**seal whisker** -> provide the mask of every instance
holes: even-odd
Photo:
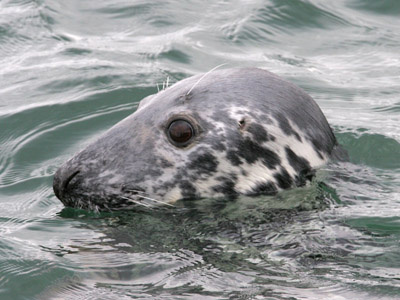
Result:
[[[158,200],[148,197],[140,195],[136,195],[144,199],[147,199],[155,202],[160,204],[172,207],[173,207],[175,206],[168,203],[163,202],[159,200]]]
[[[148,208],[152,208],[152,206],[150,205],[145,204],[139,201],[137,201],[131,198],[123,196],[119,196],[122,198],[130,201],[138,205],[144,206],[144,207]]]
[[[135,195],[144,199],[150,200],[160,204],[172,207],[174,207],[174,206],[168,203],[163,202],[147,196],[139,195],[141,194],[137,194]],[[129,191],[139,193],[145,194],[145,192],[138,190],[136,190],[132,189],[134,190],[126,190]]]
[[[186,95],[187,97],[190,93],[199,82],[203,79],[209,74],[215,70],[227,64],[228,63],[225,63],[221,64],[215,67],[204,74],[192,87],[188,92]]]

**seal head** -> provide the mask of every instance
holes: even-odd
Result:
[[[239,195],[274,194],[280,190],[303,185],[312,178],[315,169],[327,162],[337,142],[326,119],[315,101],[301,89],[271,73],[257,68],[218,70],[204,76],[199,75],[185,79],[166,89],[141,101],[137,111],[111,128],[97,140],[64,164],[55,174],[53,186],[56,196],[67,206],[94,209],[122,209],[137,205],[149,206],[159,203],[174,203],[177,199],[211,197],[232,197]]]

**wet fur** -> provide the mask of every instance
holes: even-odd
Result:
[[[234,197],[238,195],[273,194],[281,190],[303,185],[313,177],[315,169],[327,162],[337,146],[335,137],[324,116],[314,100],[301,89],[271,73],[259,68],[219,70],[191,77],[142,100],[136,112],[113,127],[95,142],[66,162],[55,174],[54,185],[56,194],[65,205],[84,208],[109,209],[122,209],[137,205],[149,206],[175,203],[178,199],[210,197]],[[192,122],[197,134],[192,144],[185,148],[178,148],[171,144],[166,136],[168,121],[182,116]],[[65,185],[66,180],[75,172],[75,176]]]

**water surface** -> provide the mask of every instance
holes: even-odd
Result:
[[[400,30],[400,4],[397,0],[281,1],[122,1],[1,0],[0,8],[0,299],[400,299]],[[210,199],[188,203],[178,203],[177,209],[165,211],[138,211],[99,214],[64,208],[52,193],[52,177],[58,166],[108,128],[133,112],[142,98],[153,93],[167,78],[173,83],[192,75],[207,71],[223,63],[228,67],[260,67],[271,71],[302,87],[315,98],[332,126],[340,142],[349,152],[350,162],[332,163],[320,170],[317,181],[309,187],[287,191],[275,197],[241,198],[236,201],[217,201]]]

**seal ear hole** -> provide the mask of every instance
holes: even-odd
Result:
[[[247,124],[245,117],[244,119],[243,117],[240,121],[239,119],[238,126],[241,131],[245,130],[245,128]]]

